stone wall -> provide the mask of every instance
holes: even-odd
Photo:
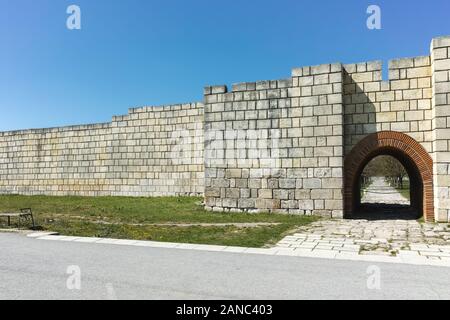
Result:
[[[42,194],[50,195],[119,196],[203,195],[203,104],[187,104],[160,107],[150,107],[131,109],[128,115],[115,117],[111,123],[8,132],[0,133],[0,193],[33,195]]]
[[[432,103],[433,107],[432,114],[433,144],[434,177],[435,199],[434,203],[436,219],[440,221],[450,221],[450,37],[434,38],[431,45],[432,77]]]
[[[428,198],[434,198],[434,207],[427,205],[438,221],[449,221],[450,211],[450,36],[433,39],[430,56],[392,60],[389,64],[389,80],[382,81],[382,65],[379,61],[348,64],[335,63],[295,68],[288,79],[238,83],[229,90],[225,85],[204,87],[204,103],[131,109],[128,115],[113,118],[111,123],[48,129],[30,130],[0,133],[0,193],[67,195],[125,195],[130,196],[205,195],[206,208],[217,211],[282,212],[344,217],[344,207],[344,158],[365,138],[381,131],[381,136],[401,136],[425,151],[414,154],[432,156],[433,179],[428,178],[426,187]],[[424,159],[408,159],[417,165]],[[354,191],[346,189],[346,197],[350,197]],[[397,143],[391,141],[393,149]]]
[[[229,93],[226,86],[205,87],[205,175],[205,199],[207,207],[220,211],[248,210],[253,211],[286,212],[304,214],[317,214],[338,217],[342,217],[343,153],[342,64],[328,64],[317,66],[294,69],[292,79],[235,84]]]
[[[392,60],[389,64],[389,80],[382,81],[382,65],[379,61],[349,64],[329,64],[294,69],[290,79],[279,81],[265,81],[236,84],[229,93],[226,86],[205,87],[205,197],[207,208],[218,211],[234,211],[241,210],[316,214],[335,217],[343,217],[343,163],[346,155],[365,137],[376,132],[396,132],[405,134],[419,143],[429,154],[434,156],[434,172],[435,218],[447,222],[450,210],[450,137],[447,113],[450,102],[450,66],[447,46],[450,41],[448,37],[433,40],[431,56],[425,56]]]
[[[390,61],[389,66],[389,81],[382,81],[382,66],[380,61],[344,65],[344,94],[345,154],[349,153],[360,140],[369,134],[382,131],[394,131],[404,133],[410,136],[420,143],[428,152],[433,153],[432,136],[432,113],[431,62],[429,56],[399,59]]]

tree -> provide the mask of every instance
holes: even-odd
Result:
[[[396,187],[403,188],[404,179],[408,176],[406,169],[403,166],[397,159],[391,156],[382,155],[374,158],[367,165],[364,169],[362,175],[366,177],[383,176],[391,183],[394,183]]]

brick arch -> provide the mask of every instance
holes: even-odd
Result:
[[[417,200],[422,209],[423,215],[426,221],[434,221],[433,184],[433,163],[432,159],[426,150],[415,140],[409,136],[400,132],[386,131],[371,134],[359,142],[346,157],[344,163],[344,207],[346,217],[350,217],[356,210],[358,200],[357,193],[359,194],[359,177],[367,163],[378,155],[391,155],[398,159],[404,166],[410,176],[415,174],[416,180],[414,185],[422,183],[420,191],[422,198]]]

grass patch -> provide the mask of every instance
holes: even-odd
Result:
[[[410,200],[410,185],[409,181],[405,181],[402,188],[396,188],[396,189],[405,199]]]
[[[290,231],[300,226],[308,224],[318,219],[316,217],[274,214],[216,213],[205,211],[200,204],[202,198],[188,197],[170,197],[148,198],[120,197],[66,197],[6,195],[0,197],[0,212],[7,212],[16,211],[20,208],[31,207],[35,216],[36,222],[46,230],[56,231],[64,235],[117,238],[122,239],[151,240],[157,241],[212,244],[236,246],[242,246],[261,247],[275,243]],[[186,223],[190,224],[207,223],[275,223],[277,224],[252,227],[224,226],[157,226],[148,224],[162,224],[164,223]],[[0,227],[5,227],[5,222],[3,218]]]

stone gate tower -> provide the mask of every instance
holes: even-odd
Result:
[[[351,217],[359,200],[358,179],[365,165],[376,156],[384,154],[395,156],[409,172],[412,188],[412,204],[420,209],[427,220],[448,221],[450,209],[449,193],[450,133],[450,37],[441,37],[432,40],[430,56],[394,60],[389,62],[389,81],[382,81],[382,65],[379,61],[350,64],[335,63],[294,69],[291,78],[285,80],[235,84],[230,92],[226,86],[206,87],[205,92],[205,192],[206,205],[214,210],[239,210],[284,212],[324,215],[334,217]]]

